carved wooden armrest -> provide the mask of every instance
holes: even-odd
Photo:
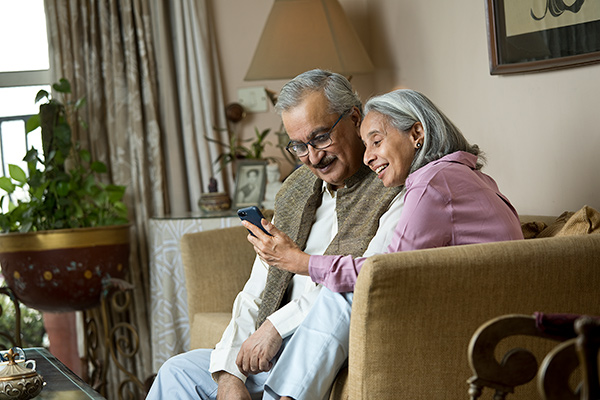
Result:
[[[470,366],[474,374],[468,381],[470,385],[469,392],[471,400],[479,399],[484,387],[489,387],[495,390],[494,400],[504,399],[508,393],[513,393],[515,387],[529,382],[536,376],[538,369],[537,359],[531,351],[521,348],[515,348],[508,351],[499,363],[494,356],[495,348],[501,340],[510,336],[519,335],[531,336],[560,341],[566,338],[542,332],[536,326],[536,318],[532,316],[512,314],[499,317],[489,321],[481,326],[474,334],[469,344],[468,355]]]

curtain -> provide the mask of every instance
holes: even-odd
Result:
[[[217,180],[219,191],[233,193],[233,172],[230,164],[222,170],[214,163],[222,149],[218,143],[207,140],[207,136],[222,143],[229,143],[224,107],[223,91],[211,15],[208,0],[152,0],[155,38],[162,107],[161,111],[166,132],[166,159],[171,209],[171,214],[179,214],[183,211],[198,211],[200,194],[208,191],[209,178],[213,177]]]
[[[74,98],[86,97],[87,103],[80,115],[87,123],[88,129],[80,129],[73,124],[73,137],[92,152],[92,158],[107,163],[111,182],[127,186],[126,196],[131,222],[131,252],[130,279],[133,286],[133,312],[129,315],[139,334],[139,347],[133,365],[128,364],[142,382],[152,371],[149,320],[149,218],[197,211],[200,194],[206,191],[209,179],[214,176],[219,184],[219,190],[232,193],[233,181],[231,166],[219,171],[214,162],[222,149],[207,137],[226,143],[228,138],[221,81],[208,0],[45,0],[52,63],[57,79],[63,77],[71,81]],[[116,387],[110,387],[107,398],[123,398]]]
[[[129,367],[142,382],[150,373],[151,355],[147,305],[149,292],[148,261],[148,224],[150,216],[164,213],[168,206],[165,185],[165,172],[162,145],[157,77],[149,6],[146,0],[45,0],[51,51],[51,61],[58,77],[67,78],[71,82],[74,98],[85,96],[87,103],[78,116],[87,121],[88,129],[83,129],[72,123],[74,139],[90,150],[93,158],[107,163],[111,182],[126,186],[126,201],[129,207],[131,230],[130,280],[133,285],[133,310],[130,314],[131,323],[138,329],[139,348],[133,361],[128,361]],[[105,366],[111,369],[107,398],[122,398],[117,392],[115,365]]]

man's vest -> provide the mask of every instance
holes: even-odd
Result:
[[[385,188],[382,183],[368,167],[362,164],[360,169],[345,182],[345,187],[337,190],[336,199],[336,208],[338,227],[338,232],[329,245],[324,254],[329,255],[351,255],[356,258],[362,256],[379,227],[379,218],[388,208],[391,202],[400,191],[401,187]],[[302,166],[286,179],[278,193],[275,202],[275,225],[284,232],[304,250],[311,229],[316,217],[316,211],[322,200],[323,181],[314,175],[308,167]],[[274,267],[270,265],[266,284],[258,314],[256,329],[260,326],[268,316],[279,308],[288,285],[294,274]]]

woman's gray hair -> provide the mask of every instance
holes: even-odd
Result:
[[[459,129],[424,95],[413,90],[404,89],[391,92],[369,99],[365,106],[365,114],[372,111],[377,112],[387,117],[390,124],[401,132],[408,132],[416,122],[421,122],[424,132],[424,141],[422,146],[417,152],[413,160],[409,174],[429,163],[457,151],[464,151],[478,156],[477,169],[481,169],[485,160],[478,146],[469,144]]]
[[[353,89],[349,81],[342,75],[325,70],[319,69],[314,69],[301,74],[297,76],[283,86],[278,97],[275,109],[280,115],[283,111],[287,111],[299,105],[308,94],[318,91],[322,91],[327,99],[329,104],[329,112],[333,114],[341,114],[349,110],[356,106],[362,115],[362,103],[359,96]]]

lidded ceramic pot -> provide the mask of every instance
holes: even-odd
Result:
[[[12,349],[7,353],[8,363],[0,372],[0,400],[26,400],[36,397],[41,391],[44,384],[43,377],[34,370],[27,368],[17,364],[14,359],[15,355]]]

